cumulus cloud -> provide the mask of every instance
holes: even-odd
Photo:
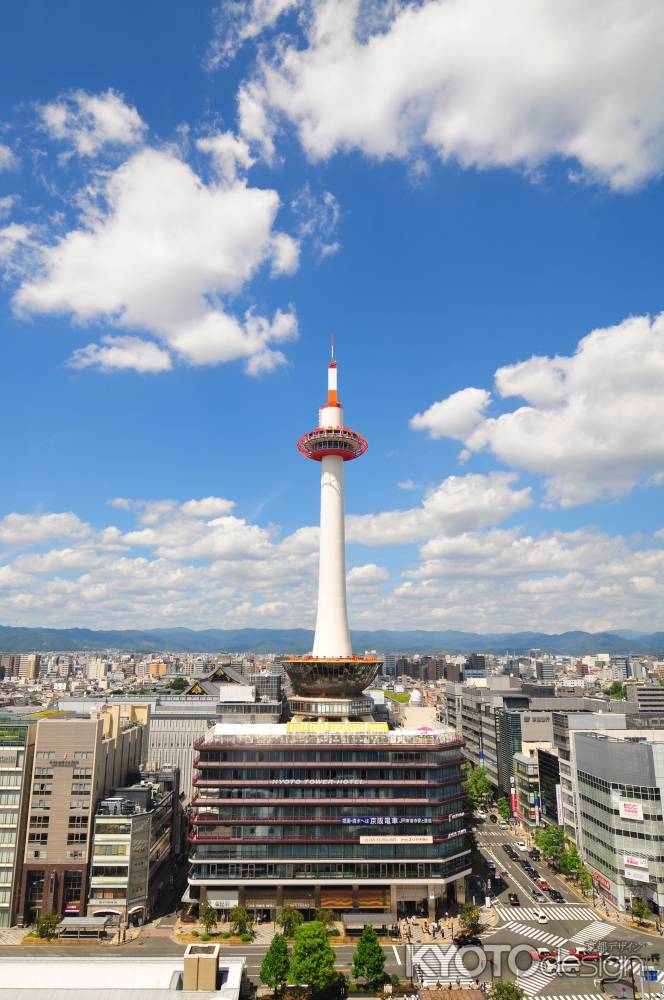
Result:
[[[172,366],[171,355],[152,341],[147,341],[131,336],[104,336],[100,344],[93,343],[75,351],[69,361],[71,367],[79,369],[95,367],[105,372],[124,370],[132,370],[142,373],[157,373],[169,370]]]
[[[661,100],[664,72],[659,42],[664,28],[664,8],[647,0],[586,0],[582,5],[572,0],[530,0],[425,0],[419,4],[363,2],[359,0],[320,0],[312,4],[305,38],[280,39],[271,58],[263,57],[256,73],[240,91],[240,108],[247,124],[246,137],[260,141],[259,118],[273,135],[279,117],[294,124],[307,154],[314,159],[326,158],[338,151],[358,149],[373,158],[406,157],[419,162],[423,151],[471,168],[510,167],[529,172],[558,157],[569,163],[573,172],[626,191],[659,174],[664,166],[664,107]]]
[[[77,367],[98,366],[104,371],[130,368],[147,373],[168,370],[173,355],[183,362],[199,366],[243,359],[250,374],[272,370],[286,360],[282,352],[272,348],[298,335],[294,309],[278,310],[272,318],[257,315],[251,308],[240,318],[228,311],[225,299],[242,291],[263,264],[270,264],[274,273],[291,273],[297,265],[296,242],[273,228],[280,201],[276,191],[251,187],[244,181],[231,181],[227,164],[223,181],[206,184],[173,150],[142,149],[102,180],[95,199],[84,208],[80,225],[55,242],[41,244],[37,261],[28,271],[13,300],[18,313],[65,313],[81,323],[100,321],[132,332],[130,337],[107,336],[75,353],[71,363]],[[134,335],[139,330],[159,339],[160,347]]]
[[[298,234],[302,240],[310,240],[320,259],[332,256],[341,249],[341,244],[336,238],[336,233],[341,217],[341,211],[338,200],[330,191],[324,191],[318,196],[314,194],[308,183],[293,201],[291,205],[292,210],[299,219]]]
[[[480,421],[490,400],[490,395],[486,390],[474,388],[467,389],[456,392],[446,399],[432,404],[427,410],[412,417],[409,426],[417,430],[426,430],[431,438],[449,437],[464,440]]]
[[[85,157],[95,156],[104,146],[129,147],[139,144],[142,140],[147,127],[134,107],[127,104],[121,94],[110,89],[100,94],[93,94],[80,90],[64,96],[53,102],[38,106],[42,126],[51,138],[65,143],[70,151]]]
[[[403,510],[395,510],[372,514],[349,516],[347,520],[347,539],[367,545],[402,544],[422,541],[440,534],[455,534],[499,523],[531,505],[530,488],[515,489],[516,476],[512,474],[495,472],[487,476],[478,474],[448,478],[426,493],[420,506]]]
[[[281,627],[314,625],[319,529],[308,525],[282,538],[277,528],[263,526],[230,514],[234,502],[215,496],[183,501],[115,498],[110,507],[131,514],[137,522],[128,532],[111,523],[96,530],[72,513],[9,514],[0,521],[0,539],[6,551],[0,562],[0,620],[10,624],[109,627],[147,627],[173,624],[195,627],[244,627],[261,621]],[[386,568],[375,562],[353,566],[347,574],[351,622],[355,628],[458,628],[487,631],[534,628],[555,631],[575,627],[596,631],[608,628],[655,628],[660,624],[664,584],[664,547],[588,529],[531,536],[520,527],[489,528],[432,536],[421,546],[420,559],[393,582]]]
[[[644,316],[629,318],[618,325],[595,330],[581,340],[573,356],[537,357],[501,368],[495,374],[496,393],[504,399],[521,397],[527,404],[495,417],[479,414],[478,420],[467,425],[465,434],[445,421],[437,425],[435,416],[465,393],[459,393],[428,408],[433,419],[412,426],[428,427],[431,434],[461,438],[469,451],[489,450],[504,464],[543,476],[548,503],[567,507],[626,493],[644,478],[655,482],[664,470],[664,410],[661,405],[661,388],[664,383],[664,313],[653,319]]]

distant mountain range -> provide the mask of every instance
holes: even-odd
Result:
[[[192,630],[184,628],[141,630],[112,630],[25,628],[0,626],[0,652],[110,650],[145,652],[164,650],[193,653],[232,652],[271,652],[301,654],[311,651],[314,632],[304,629],[220,629]],[[483,634],[452,630],[440,631],[416,630],[379,630],[375,631],[353,631],[352,638],[355,651],[374,649],[384,652],[435,653],[527,653],[532,647],[559,654],[585,654],[599,652],[664,654],[664,632],[645,633],[628,630],[596,633],[573,631],[556,634],[529,632]]]

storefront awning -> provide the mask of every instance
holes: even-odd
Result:
[[[231,908],[238,905],[238,892],[222,888],[209,888],[207,891],[207,900],[211,906],[218,908]]]
[[[379,913],[371,913],[363,912],[343,914],[342,919],[344,927],[350,927],[354,928],[369,925],[373,927],[383,927],[392,923],[394,918],[389,911]]]

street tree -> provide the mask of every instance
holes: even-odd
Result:
[[[592,876],[588,870],[583,864],[578,870],[577,877],[577,883],[584,893],[591,889],[593,884]]]
[[[206,933],[209,933],[211,929],[217,925],[218,920],[217,911],[206,901],[201,908],[199,914],[199,920]]]
[[[281,934],[276,934],[273,938],[269,949],[263,959],[260,971],[260,980],[274,991],[281,990],[288,979],[290,962],[286,938]]]
[[[322,908],[316,911],[315,919],[325,925],[328,929],[334,925],[337,919],[337,915],[334,910]]]
[[[483,802],[492,797],[494,788],[486,774],[484,767],[479,766],[474,768],[466,767],[466,778],[463,784],[463,789],[468,800],[472,807],[476,808]]]
[[[639,898],[632,898],[631,911],[633,917],[639,924],[643,924],[648,919],[652,916],[652,911],[645,901]]]
[[[383,980],[386,956],[381,946],[375,929],[371,926],[365,925],[353,956],[352,972],[356,979],[361,977],[366,979],[368,983],[375,984]]]
[[[563,851],[559,860],[559,867],[563,873],[568,874],[574,872],[578,873],[583,866],[583,862],[575,846]]]
[[[519,988],[515,982],[495,980],[491,987],[489,995],[491,1000],[524,1000],[525,996],[524,992]]]
[[[234,934],[239,935],[245,934],[250,932],[253,925],[253,917],[244,906],[238,905],[232,909],[229,915],[229,923]]]
[[[509,804],[507,798],[504,796],[497,800],[496,805],[497,810],[502,819],[506,821],[509,819],[511,812]]]
[[[298,927],[303,923],[304,919],[302,913],[294,907],[287,905],[279,909],[276,919],[276,923],[281,927],[285,937],[290,938],[294,936]]]
[[[319,921],[300,924],[295,933],[295,940],[289,970],[289,981],[296,985],[309,985],[315,989],[324,989],[337,981],[337,974],[334,967],[335,961],[335,953],[330,944],[325,926]]]
[[[36,922],[36,933],[39,938],[50,938],[54,937],[61,918],[57,913],[48,913],[38,918]]]
[[[548,826],[534,831],[534,838],[537,845],[542,851],[546,858],[558,863],[565,850],[565,837],[564,832],[561,827],[552,824]]]
[[[465,902],[461,908],[459,916],[459,922],[461,926],[473,932],[477,931],[480,925],[481,911],[479,906],[471,903]]]

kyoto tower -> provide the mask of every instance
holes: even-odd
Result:
[[[319,412],[319,426],[301,437],[297,443],[300,454],[321,464],[321,500],[318,604],[313,650],[310,656],[290,659],[284,662],[296,696],[290,699],[291,710],[297,714],[323,718],[332,716],[350,718],[370,714],[372,702],[361,694],[375,677],[381,665],[381,659],[353,657],[347,616],[344,511],[344,463],[362,456],[369,447],[364,437],[344,426],[343,407],[338,399],[337,370],[333,341],[328,373],[327,401]]]

